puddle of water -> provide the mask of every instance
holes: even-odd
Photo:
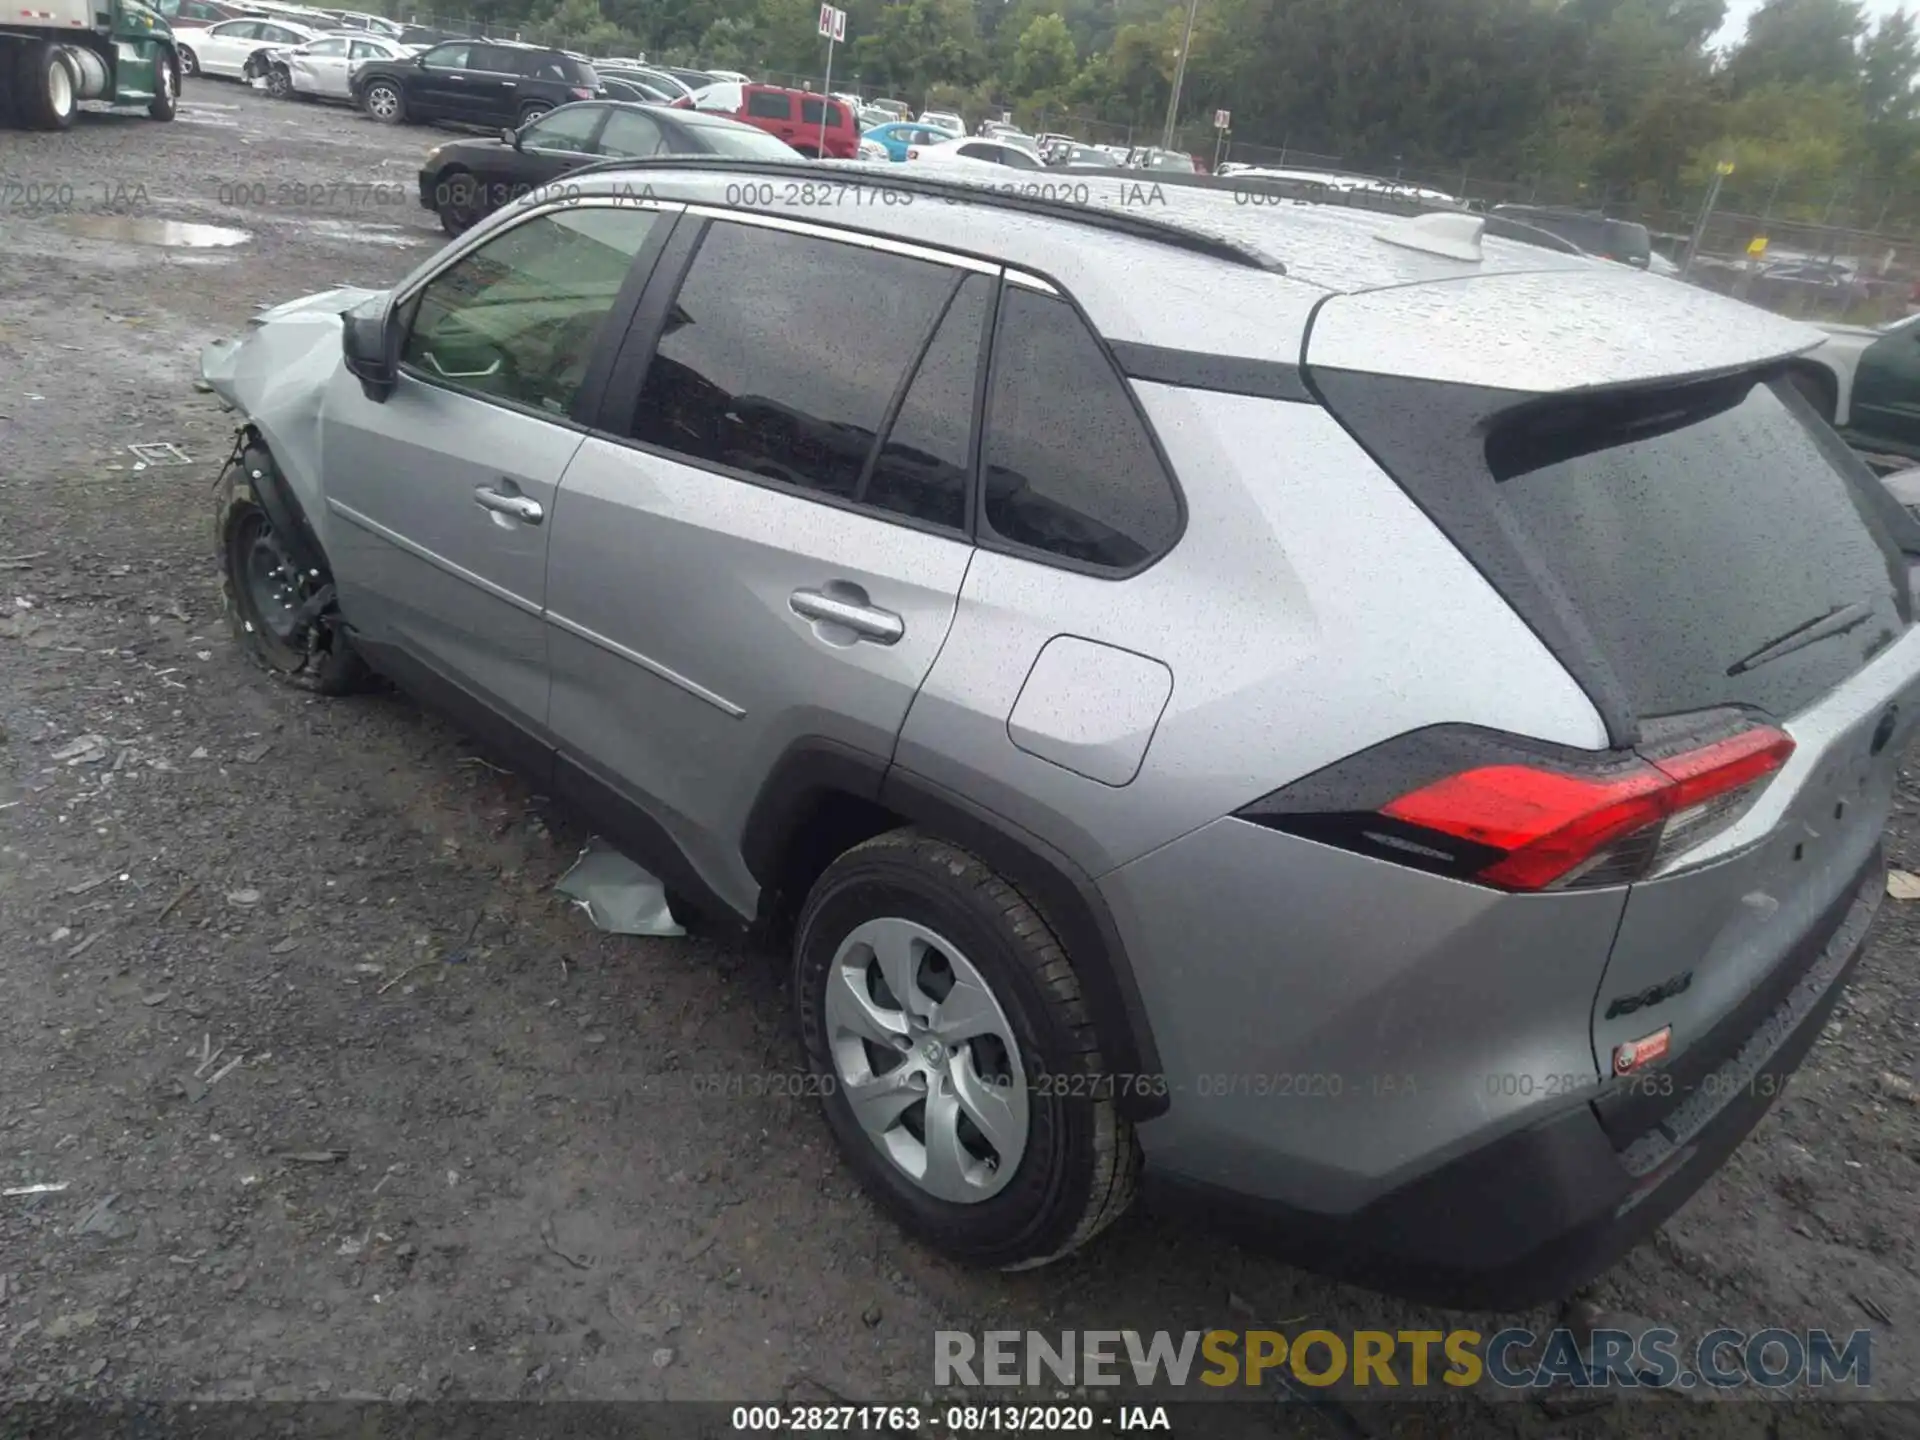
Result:
[[[47,224],[90,239],[128,242],[183,249],[226,248],[246,243],[253,237],[246,231],[214,226],[136,216],[79,214],[50,217]]]

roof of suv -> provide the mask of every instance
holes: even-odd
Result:
[[[609,162],[570,172],[567,183],[583,193],[631,194],[639,183],[661,198],[720,205],[740,174],[834,175],[899,191],[917,203],[837,208],[835,225],[1017,265],[1065,285],[1109,339],[1288,366],[1298,362],[1311,323],[1315,363],[1446,378],[1504,388],[1560,388],[1728,368],[1795,353],[1820,342],[1820,332],[1710,292],[1590,258],[1482,233],[1477,261],[1381,234],[1407,223],[1403,216],[1264,193],[1119,176],[1069,184],[1004,179],[1006,171],[906,173],[913,168],[866,162],[765,162],[663,157],[639,162]],[[818,205],[780,204],[751,207],[794,220],[818,220]],[[1081,229],[1071,245],[1060,244],[1063,223]]]

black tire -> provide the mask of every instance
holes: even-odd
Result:
[[[523,126],[532,120],[551,111],[554,107],[546,102],[534,101],[522,106],[519,112],[519,125]]]
[[[480,184],[471,173],[463,170],[444,172],[437,180],[435,187],[436,210],[445,231],[450,237],[456,237],[472,227],[484,213]]]
[[[284,65],[274,64],[268,70],[266,76],[266,89],[271,98],[283,100],[296,98],[289,68]]]
[[[1828,424],[1833,424],[1837,411],[1836,385],[1829,376],[1808,366],[1795,366],[1788,371],[1788,380]]]
[[[201,73],[196,54],[187,46],[178,44],[177,49],[183,74],[189,77],[198,77]]]
[[[1017,890],[969,851],[911,829],[893,831],[853,848],[834,861],[811,890],[798,922],[794,958],[794,992],[801,1036],[835,1140],[864,1185],[910,1234],[959,1262],[1005,1269],[1027,1269],[1072,1253],[1120,1216],[1133,1200],[1140,1156],[1131,1125],[1118,1114],[1111,1092],[1092,1078],[1105,1074],[1097,1039],[1071,962],[1042,916]],[[985,979],[1014,1033],[1028,1085],[1028,1135],[1012,1179],[988,1198],[967,1204],[934,1197],[892,1164],[861,1126],[843,1092],[828,1043],[825,1004],[835,956],[846,937],[870,919],[909,919],[949,941]],[[1033,1084],[1037,1075],[1054,1077],[1045,1087]]]
[[[406,104],[404,94],[398,85],[387,79],[377,79],[368,84],[362,94],[362,109],[379,123],[392,124],[404,123],[406,117]]]
[[[180,76],[176,61],[172,58],[163,54],[156,59],[157,92],[147,108],[150,118],[164,122],[174,120],[177,116],[180,85]]]
[[[63,132],[71,127],[78,105],[79,78],[58,47],[46,41],[29,41],[20,47],[15,60],[14,77],[16,114],[24,128]]]
[[[280,635],[266,618],[249,577],[263,547],[287,556],[255,488],[256,478],[273,469],[274,461],[264,446],[254,443],[222,472],[217,492],[215,531],[219,551],[223,608],[237,643],[250,660],[277,680],[318,694],[343,695],[366,687],[371,673],[336,625],[312,624],[289,636]],[[300,577],[295,600],[330,582],[330,576]],[[290,577],[299,569],[287,561]]]

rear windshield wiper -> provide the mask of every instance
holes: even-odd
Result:
[[[1848,632],[1870,619],[1875,608],[1867,602],[1856,602],[1809,621],[1734,663],[1725,673],[1730,677],[1738,676],[1822,640]]]

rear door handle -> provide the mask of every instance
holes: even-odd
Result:
[[[809,619],[842,625],[862,637],[883,645],[895,645],[905,634],[904,620],[898,614],[815,590],[804,589],[792,593],[789,604],[794,613]]]
[[[544,519],[544,510],[538,502],[526,496],[505,494],[486,486],[480,486],[475,489],[475,502],[483,508],[534,525],[540,525]]]

